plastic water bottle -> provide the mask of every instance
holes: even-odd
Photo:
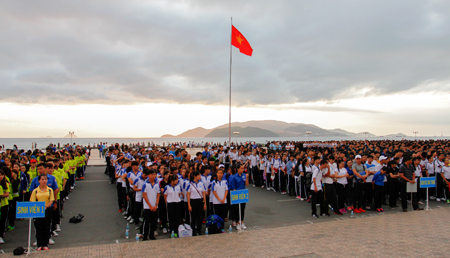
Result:
[[[174,239],[175,237],[174,231],[172,231],[171,234],[171,239]]]
[[[129,239],[129,223],[127,223],[125,237],[127,239]]]
[[[135,237],[137,244],[139,241],[139,234],[136,234],[136,239]]]
[[[230,225],[229,228],[229,233],[232,233],[232,225]]]
[[[208,227],[206,227],[205,231],[205,235],[208,236]]]
[[[351,212],[351,216],[353,219],[353,209]]]

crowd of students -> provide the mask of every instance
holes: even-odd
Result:
[[[177,235],[180,223],[190,223],[194,235],[201,234],[205,218],[212,214],[217,215],[226,221],[231,220],[236,229],[244,229],[245,205],[242,205],[241,222],[239,218],[237,205],[230,205],[229,197],[232,190],[243,189],[249,182],[255,187],[265,188],[276,193],[287,194],[310,203],[313,217],[330,216],[330,208],[336,216],[349,212],[364,213],[368,210],[384,213],[384,208],[396,208],[399,199],[402,211],[407,212],[409,202],[414,210],[423,210],[420,206],[426,199],[425,190],[418,187],[417,193],[407,194],[407,184],[417,184],[420,177],[426,176],[436,177],[436,187],[430,190],[430,199],[449,203],[450,162],[449,141],[396,141],[384,140],[379,141],[301,142],[267,142],[265,146],[248,143],[227,147],[217,144],[204,146],[204,150],[192,157],[181,145],[169,144],[163,147],[153,147],[129,148],[125,145],[108,147],[106,151],[107,168],[105,172],[109,175],[111,184],[116,184],[118,204],[118,209],[129,222],[134,224],[143,239],[155,239],[156,229],[161,227],[163,234],[173,232]],[[320,214],[316,212],[320,205]],[[220,230],[224,232],[223,224]]]
[[[1,207],[0,220],[0,244],[3,244],[7,239],[6,231],[11,231],[15,229],[16,217],[16,206],[17,202],[29,201],[32,202],[45,202],[45,218],[33,218],[35,229],[36,242],[32,245],[37,246],[37,251],[49,249],[48,245],[56,244],[52,237],[58,236],[58,232],[62,231],[61,224],[65,202],[69,200],[69,195],[75,188],[75,180],[84,180],[86,166],[88,158],[87,150],[84,148],[67,145],[64,149],[58,150],[52,146],[48,147],[45,152],[38,149],[25,151],[17,148],[0,150],[0,203]]]

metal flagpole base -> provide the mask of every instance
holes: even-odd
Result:
[[[31,254],[29,253],[36,252],[36,250],[31,247],[31,218],[29,218],[29,229],[28,244],[27,253],[26,257],[27,257]]]
[[[241,205],[239,202],[239,222],[238,222],[240,226],[238,232],[238,234],[242,233],[242,228],[241,213]]]

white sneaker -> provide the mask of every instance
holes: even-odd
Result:
[[[31,245],[36,246],[37,246],[37,241],[36,241]]]
[[[272,188],[268,187],[267,190],[270,191],[271,189]]]
[[[275,192],[277,192],[277,190],[273,188],[272,190]]]
[[[245,230],[247,229],[247,228],[243,222],[241,225],[241,228]]]
[[[56,230],[54,231],[59,232],[61,231],[61,228],[57,223],[56,228]]]
[[[442,200],[440,198],[436,198],[436,201],[440,202]]]
[[[255,185],[252,186],[255,187]]]
[[[237,230],[241,230],[241,228],[240,224],[237,224],[236,227]]]
[[[154,236],[158,236],[158,234],[155,230],[154,235]],[[167,230],[166,229],[166,231],[167,231]]]
[[[435,200],[437,198],[434,196],[430,196],[431,201],[432,200]]]
[[[446,199],[445,198],[441,198],[441,201],[446,201]]]
[[[137,226],[136,225],[135,230],[137,230],[141,227]]]
[[[56,237],[58,236],[58,233],[55,231],[54,232],[53,230],[52,235]]]
[[[71,186],[70,189],[73,190],[74,188],[74,186]]]
[[[126,211],[125,211],[121,213],[123,214],[121,215],[124,215],[125,217]]]
[[[129,222],[132,218],[132,216],[129,216],[127,219]]]
[[[132,219],[128,221],[130,222],[128,223],[133,224],[134,223],[134,219]]]
[[[234,220],[232,223],[233,228],[234,227],[236,227],[236,222]]]
[[[0,237],[0,244],[3,244],[4,242],[3,238]]]
[[[52,238],[50,238],[48,243],[51,245],[54,245],[55,243]]]
[[[168,232],[166,228],[163,228],[163,233],[166,234]],[[155,233],[156,235],[156,232]]]
[[[69,199],[68,195],[67,197],[65,197],[66,200],[70,200]]]

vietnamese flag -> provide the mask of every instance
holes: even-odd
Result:
[[[249,43],[243,35],[232,25],[232,29],[231,44],[240,50],[240,52],[249,56],[251,56],[253,51]]]

